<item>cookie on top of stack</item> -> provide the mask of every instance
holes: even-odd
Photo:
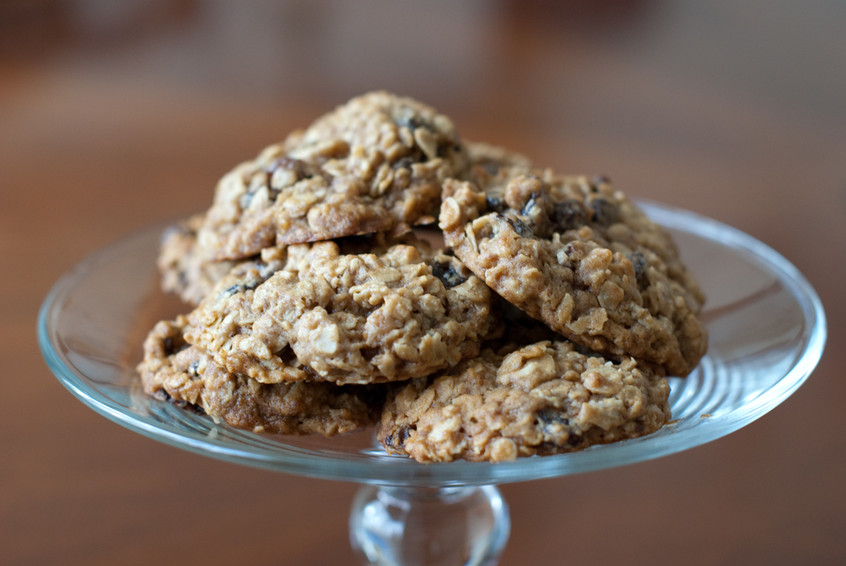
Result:
[[[459,138],[451,119],[419,101],[379,91],[356,97],[231,170],[219,181],[210,208],[165,232],[158,261],[163,287],[191,305],[191,311],[157,324],[147,337],[138,370],[146,392],[240,428],[266,433],[334,435],[373,426],[385,451],[425,462],[503,460],[571,451],[652,433],[670,420],[668,375],[684,376],[696,366],[707,348],[707,334],[699,316],[704,298],[669,236],[605,178],[559,175],[512,151]]]

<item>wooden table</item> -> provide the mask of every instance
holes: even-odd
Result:
[[[244,468],[164,446],[113,424],[76,401],[51,374],[40,356],[34,330],[38,307],[53,282],[85,254],[135,229],[207,207],[215,181],[230,167],[351,96],[380,87],[423,99],[453,117],[463,136],[508,145],[562,171],[606,173],[632,195],[684,207],[736,226],[772,246],[800,268],[821,294],[829,319],[829,348],[809,382],[774,412],[723,440],[655,461],[571,477],[503,486],[515,526],[502,564],[840,564],[846,562],[846,507],[843,405],[846,401],[843,243],[846,239],[846,45],[843,40],[846,6],[833,2],[593,2],[590,8],[554,8],[550,2],[391,3],[365,2],[204,3],[195,1],[67,2],[5,2],[0,9],[0,221],[3,391],[0,400],[0,562],[7,564],[351,564],[347,540],[347,510],[356,486]]]

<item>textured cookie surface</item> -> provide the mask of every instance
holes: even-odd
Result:
[[[291,383],[265,384],[231,373],[215,363],[211,356],[201,350],[186,343],[183,336],[186,321],[183,316],[171,321],[163,321],[157,324],[148,336],[144,345],[144,358],[138,369],[145,391],[149,394],[201,412],[235,427],[252,431],[279,434],[319,434],[327,436],[348,432],[372,425],[378,418],[383,396],[382,390],[364,386],[339,386],[328,383],[299,382]]]
[[[265,247],[330,239],[350,235],[378,232],[402,233],[411,225],[433,222],[438,210],[443,180],[467,170],[467,156],[449,119],[431,108],[412,99],[381,92],[374,92],[353,99],[317,120],[304,131],[291,134],[284,142],[268,147],[255,159],[237,166],[219,181],[213,203],[199,232],[199,241],[204,248],[217,250],[217,259],[234,259],[252,256]]]
[[[223,281],[202,304],[189,315],[190,326],[186,331],[186,340],[214,354],[216,361],[231,371],[265,382],[291,381],[299,378],[290,371],[293,358],[313,371],[311,378],[340,383],[368,383],[401,380],[423,376],[477,354],[481,340],[488,334],[492,324],[490,309],[491,294],[487,286],[452,257],[432,250],[420,240],[415,245],[397,244],[375,253],[344,253],[335,242],[289,245],[284,267],[273,273],[252,270],[243,282]]]
[[[493,174],[477,174],[472,181],[447,181],[439,220],[447,244],[464,263],[502,297],[578,344],[606,355],[636,357],[661,365],[674,375],[687,375],[699,361],[707,346],[707,333],[698,316],[704,298],[698,286],[681,262],[671,238],[607,180],[557,176],[548,171],[518,166],[501,168]]]
[[[506,461],[525,456],[561,453],[641,436],[655,431],[669,419],[667,382],[655,369],[627,358],[616,364],[599,357],[582,355],[567,341],[547,341],[521,347],[506,354],[489,350],[438,377],[413,381],[388,396],[377,437],[389,453],[408,455],[421,462],[447,462],[461,459],[473,461]]]

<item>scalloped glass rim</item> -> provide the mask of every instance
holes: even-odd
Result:
[[[136,232],[88,256],[54,285],[39,312],[38,335],[44,359],[62,384],[91,409],[127,428],[170,445],[231,462],[318,478],[388,485],[448,486],[493,484],[547,478],[629,464],[672,454],[718,439],[754,421],[784,401],[807,379],[821,357],[827,333],[823,307],[813,288],[790,262],[761,242],[729,226],[691,212],[651,202],[639,202],[646,212],[675,236],[683,258],[700,279],[709,301],[703,314],[711,336],[710,352],[690,377],[671,380],[674,421],[650,436],[567,454],[519,459],[514,462],[426,464],[384,454],[373,442],[372,431],[334,438],[266,436],[238,430],[146,396],[136,388],[135,369],[144,335],[137,335],[127,344],[132,326],[158,293],[155,261],[162,224]]]

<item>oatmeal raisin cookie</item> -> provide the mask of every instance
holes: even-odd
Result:
[[[606,179],[555,175],[551,171],[514,166],[469,181],[449,180],[445,185],[440,221],[446,243],[464,263],[498,294],[568,338],[592,350],[612,356],[631,356],[664,366],[671,373],[682,376],[693,370],[708,346],[706,330],[698,315],[704,298],[696,282],[683,265],[670,237]]]
[[[389,453],[408,455],[421,462],[447,462],[461,459],[473,461],[506,461],[526,456],[562,453],[645,435],[659,429],[669,418],[668,397],[670,388],[658,369],[630,357],[614,363],[598,356],[581,354],[570,341],[543,342],[498,352],[486,348],[481,355],[435,377],[415,380],[389,394],[378,433],[379,440]]]
[[[215,250],[217,259],[236,259],[250,256],[267,247],[331,239],[351,235],[378,232],[401,233],[413,225],[433,222],[438,210],[444,179],[461,174],[468,166],[467,155],[450,120],[433,109],[412,99],[379,91],[362,95],[319,118],[305,131],[292,133],[284,142],[267,147],[257,158],[237,166],[219,181],[213,203],[199,232],[200,245]]]
[[[369,426],[378,420],[384,391],[378,388],[365,386],[338,386],[334,384],[302,381],[288,383],[264,384],[226,370],[217,364],[209,354],[185,342],[183,334],[187,322],[183,316],[174,320],[159,322],[147,337],[144,346],[144,358],[138,369],[146,393],[208,415],[231,426],[256,432],[279,434],[318,434],[329,436],[349,432]]]
[[[314,379],[344,383],[367,383],[402,380],[423,376],[477,354],[482,341],[492,328],[489,288],[455,258],[433,250],[418,240],[415,245],[397,244],[375,253],[344,253],[336,242],[289,245],[284,267],[273,273],[252,272],[240,283],[223,282],[189,315],[190,325],[186,332],[187,341],[215,355],[216,361],[231,371],[265,382],[292,381],[290,360],[295,359],[312,370]]]

